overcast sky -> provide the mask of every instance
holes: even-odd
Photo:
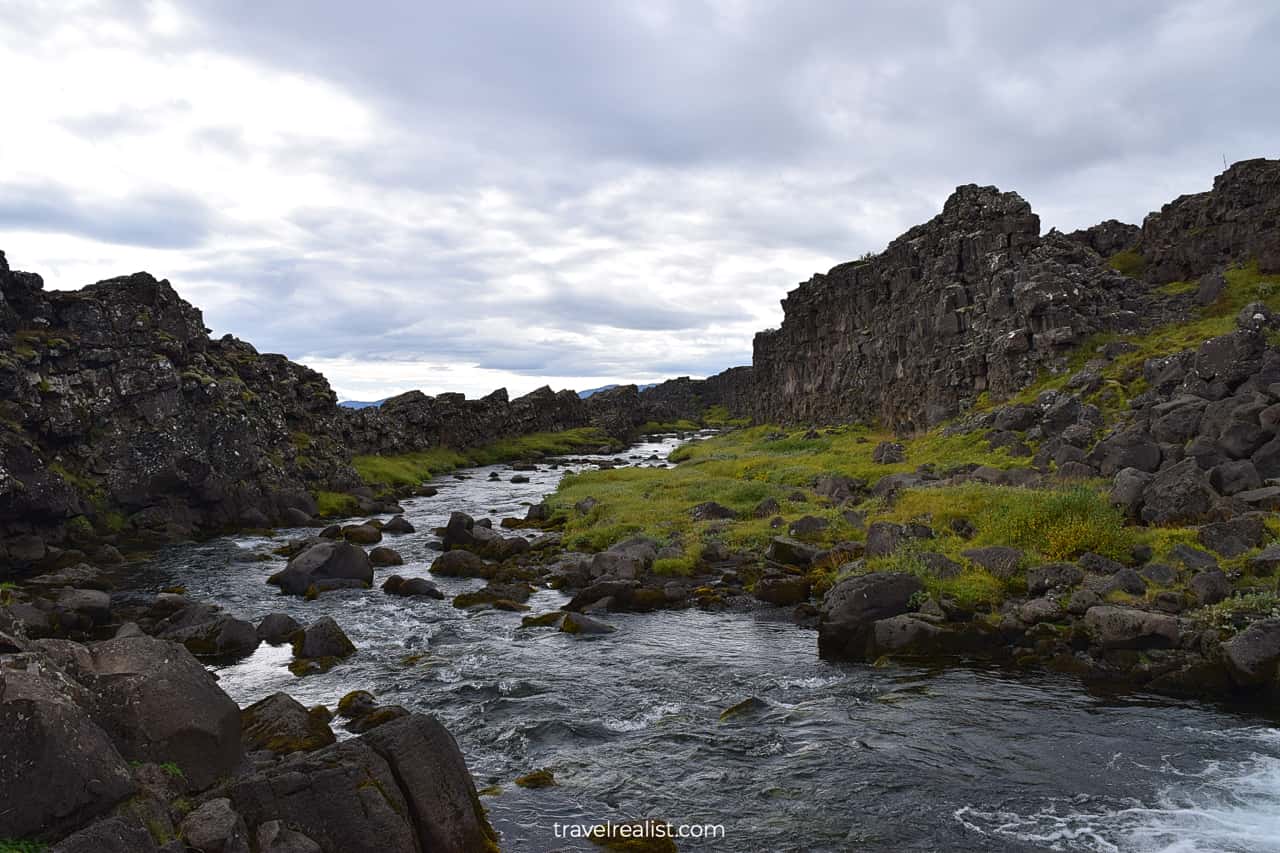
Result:
[[[1206,190],[1226,160],[1280,154],[1280,4],[1264,2],[946,3],[727,0],[384,2],[341,0],[211,0],[186,3],[0,0],[0,74],[4,92],[0,147],[0,246],[14,267],[42,273],[49,288],[66,289],[144,268],[204,310],[207,325],[321,369],[343,398],[372,399],[405,390],[523,393],[543,384],[571,388],[708,373],[749,361],[752,333],[781,322],[780,297],[811,274],[863,254],[935,214],[956,184],[975,182],[1020,191],[1049,226],[1072,230],[1112,216],[1133,222],[1179,193]]]

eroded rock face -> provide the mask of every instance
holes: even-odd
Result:
[[[1280,220],[1280,160],[1255,159],[1236,163],[1216,178],[1212,191],[1182,196],[1146,218],[1136,250],[1146,258],[1146,278],[1159,283],[1196,279],[1234,261],[1256,258],[1263,272],[1280,270],[1280,240],[1277,236],[1277,224]]]
[[[0,540],[14,524],[33,525],[44,538],[59,542],[69,521],[82,515],[89,527],[117,527],[140,537],[168,538],[236,526],[258,526],[316,512],[310,489],[350,487],[357,481],[339,442],[337,399],[322,375],[277,355],[265,355],[233,337],[210,340],[200,312],[180,298],[169,284],[144,273],[100,282],[73,292],[45,292],[39,276],[13,271],[0,262],[0,397],[5,421],[15,428],[0,430]],[[305,454],[298,449],[299,435],[308,436]]]
[[[821,657],[831,659],[865,660],[868,652],[868,644],[877,621],[887,619],[907,613],[915,596],[923,591],[924,587],[921,581],[913,575],[902,573],[875,573],[848,578],[835,585],[825,596],[820,610],[819,633],[819,653]]]
[[[1041,238],[1039,219],[1019,195],[971,185],[957,188],[938,217],[907,232],[876,257],[840,265],[800,286],[782,301],[785,315],[781,328],[756,335],[753,364],[757,420],[782,422],[853,420],[881,423],[892,429],[909,430],[930,426],[952,416],[986,390],[999,398],[1027,384],[1042,366],[1057,365],[1065,351],[1093,332],[1131,328],[1144,303],[1129,280],[1109,269],[1096,252],[1055,232]]]

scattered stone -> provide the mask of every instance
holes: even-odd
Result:
[[[372,549],[369,553],[369,558],[372,565],[376,567],[383,567],[399,565],[403,565],[404,561],[401,555],[395,550],[384,546],[380,546]]]
[[[286,643],[290,636],[303,627],[293,617],[283,613],[272,613],[263,618],[257,627],[256,632],[259,639],[263,642],[275,645]]]
[[[971,549],[961,552],[961,556],[1000,579],[1010,579],[1016,576],[1020,569],[1024,556],[1023,552],[1019,549],[1006,546],[990,546],[982,548]]]
[[[875,621],[907,613],[916,596],[924,591],[923,583],[915,576],[904,573],[874,573],[847,578],[836,584],[824,597],[820,610],[819,635],[819,652],[821,657],[831,659],[864,660]]]
[[[1090,608],[1085,614],[1085,626],[1098,645],[1105,649],[1147,649],[1176,647],[1180,636],[1177,619],[1168,615],[1121,607],[1102,605]]]

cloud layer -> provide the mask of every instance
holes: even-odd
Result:
[[[479,394],[503,384],[517,394],[542,384],[575,387],[708,373],[749,361],[751,334],[780,321],[779,297],[810,274],[874,249],[933,214],[957,183],[991,183],[1023,193],[1048,225],[1074,229],[1112,216],[1132,221],[1178,194],[1205,189],[1226,160],[1275,155],[1280,132],[1280,8],[1258,3],[1087,3],[1073,8],[1016,2],[846,4],[759,0],[430,4],[397,0],[366,4],[322,0],[44,3],[0,0],[0,79],[7,79],[6,128],[0,139],[0,244],[14,266],[43,273],[50,287],[67,288],[143,268],[170,279],[213,326],[325,370],[342,396],[370,399],[414,387]]]

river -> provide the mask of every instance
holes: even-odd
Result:
[[[281,595],[264,581],[283,561],[245,562],[246,551],[263,553],[308,531],[294,530],[273,539],[240,536],[167,548],[135,575],[141,590],[184,584],[190,594],[254,621],[271,611],[285,611],[304,623],[331,614],[354,640],[359,653],[327,673],[297,678],[288,671],[289,648],[263,646],[248,659],[215,668],[226,691],[243,706],[281,689],[304,703],[333,705],[350,689],[369,689],[380,701],[438,715],[457,737],[479,787],[501,786],[483,798],[505,851],[598,850],[560,827],[652,817],[678,824],[723,826],[723,837],[679,840],[680,851],[1029,851],[1280,851],[1280,720],[1153,696],[1093,694],[1072,677],[971,667],[932,668],[827,663],[817,658],[815,633],[791,625],[785,612],[610,614],[617,633],[586,639],[520,626],[520,613],[456,610],[446,601],[398,598],[376,590],[329,593],[312,602]],[[499,520],[552,491],[566,467],[527,472],[531,482],[513,485],[509,467],[499,464],[437,478],[438,494],[402,502],[416,533],[383,540],[403,554],[407,565],[377,572],[427,576],[434,533],[454,509]],[[635,464],[668,454],[680,441],[670,436],[649,440],[614,457]],[[513,777],[543,767],[554,770],[556,787],[527,790],[512,785]],[[545,589],[530,599],[534,614],[556,608],[567,598]],[[443,578],[436,581],[448,597],[480,586],[483,581]],[[721,711],[752,696],[755,708],[721,722]]]

